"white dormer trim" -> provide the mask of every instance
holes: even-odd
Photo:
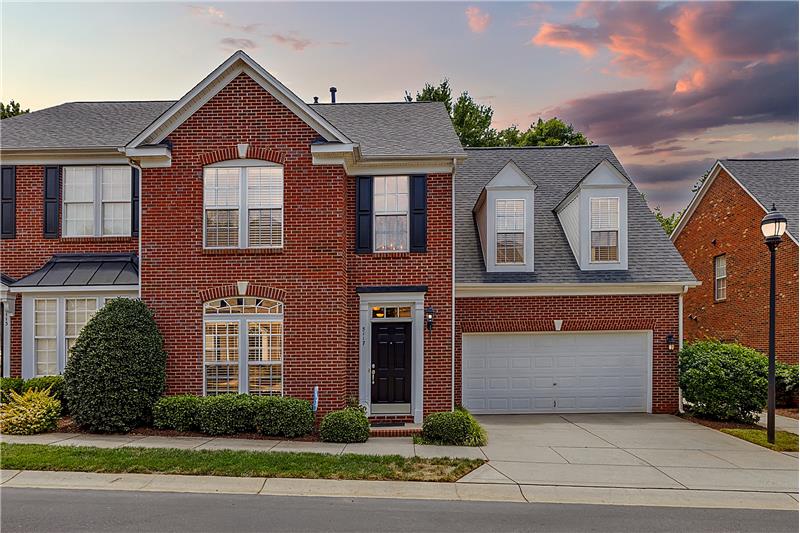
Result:
[[[628,178],[606,159],[597,164],[567,195],[559,204],[555,210],[579,268],[586,271],[603,270],[627,270],[628,266],[628,189],[631,184]],[[618,198],[618,261],[591,261],[591,238],[592,234],[591,215],[592,198]]]
[[[208,101],[238,76],[243,73],[247,75],[329,142],[351,143],[349,139],[303,101],[244,52],[239,49],[224,62],[174,104],[128,144],[128,148],[134,148],[144,144],[158,144]]]
[[[487,184],[481,194],[473,210],[478,228],[485,265],[488,272],[534,272],[534,213],[535,205],[534,201],[537,184],[513,161],[509,161]],[[498,200],[519,200],[523,202],[524,210],[523,216],[524,222],[524,263],[497,263],[497,249],[496,206]]]

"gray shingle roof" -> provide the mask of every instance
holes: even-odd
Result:
[[[129,101],[125,102],[72,102],[14,117],[0,121],[0,145],[4,149],[70,148],[83,148],[120,147],[125,145],[175,102],[169,101]]]
[[[800,238],[800,207],[798,199],[798,183],[800,179],[800,172],[797,158],[792,159],[725,159],[720,161],[723,166],[730,171],[759,202],[769,210],[774,202],[779,211],[786,216],[789,232],[796,238]]]
[[[137,285],[139,280],[137,258],[132,254],[56,254],[44,265],[39,269],[13,283],[13,287],[55,287],[78,286],[104,286]]]
[[[395,103],[356,103],[314,104],[310,106],[354,142],[359,143],[363,156],[395,155],[399,156],[422,155],[460,155],[464,153],[443,102],[397,102]]]
[[[3,149],[82,148],[120,147],[127,144],[172,105],[174,101],[142,101],[138,102],[73,102],[2,120],[0,124],[0,145]],[[317,104],[310,106],[353,141],[359,143],[364,156],[462,155],[463,151],[443,104],[437,102],[411,103],[365,103]]]
[[[456,282],[461,283],[586,283],[693,282],[695,278],[652,214],[635,186],[628,187],[628,271],[580,271],[560,223],[553,210],[558,204],[589,171],[606,158],[625,175],[623,168],[610,148],[602,144],[582,147],[554,147],[467,149],[467,158],[456,171]],[[476,224],[473,215],[473,208],[485,185],[507,164],[511,159],[539,185],[534,194],[534,273],[486,272]]]

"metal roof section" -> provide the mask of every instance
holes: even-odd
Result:
[[[139,280],[138,257],[134,254],[56,254],[39,269],[9,285],[14,289],[52,287],[128,287],[138,285]]]

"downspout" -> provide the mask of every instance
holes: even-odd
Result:
[[[678,352],[680,353],[683,347],[683,339],[684,337],[683,332],[684,328],[683,323],[683,294],[688,291],[688,286],[683,286],[683,291],[679,294],[678,307],[678,317],[679,321],[678,328]],[[682,391],[679,383],[678,385],[679,414],[684,414]]]
[[[139,221],[138,244],[138,268],[139,272],[138,281],[138,297],[140,301],[142,298],[142,293],[141,289],[142,285],[142,268],[143,264],[142,257],[142,244],[143,224],[142,213],[143,197],[142,195],[143,171],[140,165],[136,165],[131,159],[129,161],[130,166],[138,170],[139,174],[138,190],[139,196],[138,215]]]
[[[452,277],[451,286],[451,410],[455,410],[455,345],[456,303],[455,282],[456,278],[455,273],[456,262],[455,251],[456,242],[455,221],[455,202],[456,196],[455,189],[456,185],[455,180],[456,176],[457,158],[453,157],[453,171],[451,177],[451,279]]]

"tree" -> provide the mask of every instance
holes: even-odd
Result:
[[[653,211],[653,213],[665,232],[669,237],[679,223],[682,213],[681,211],[675,212],[668,216],[663,213],[660,206],[656,206]]]
[[[3,104],[3,102],[0,102],[0,119],[3,119],[23,114],[29,113],[31,111],[28,109],[22,110],[19,103],[14,101],[15,100],[10,100],[8,104]]]
[[[466,91],[462,92],[453,106],[452,89],[448,79],[444,79],[437,85],[426,83],[422,90],[416,93],[416,101],[434,101],[443,102],[452,119],[454,128],[463,146],[495,146],[499,147],[518,146],[543,146],[584,145],[591,144],[584,134],[575,130],[573,126],[555,117],[545,121],[541,117],[525,131],[520,130],[516,124],[499,131],[491,127],[493,112],[492,106],[479,104]],[[413,101],[410,93],[405,91],[405,101]]]

